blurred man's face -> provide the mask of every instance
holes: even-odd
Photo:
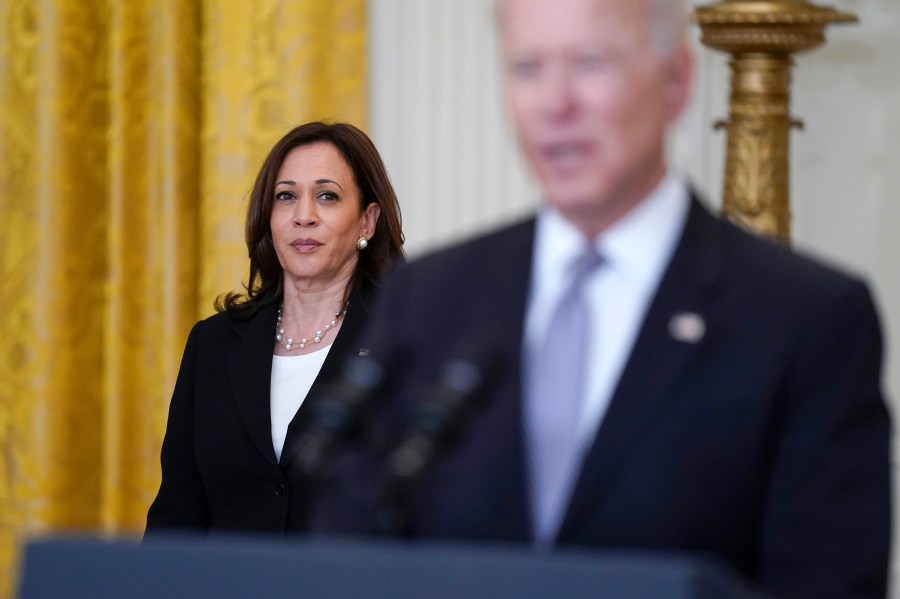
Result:
[[[502,0],[499,17],[506,98],[524,154],[541,185],[547,201],[589,236],[596,234],[632,208],[654,188],[665,172],[664,148],[666,127],[678,116],[685,103],[690,80],[691,58],[682,43],[664,59],[651,40],[648,26],[646,0]]]

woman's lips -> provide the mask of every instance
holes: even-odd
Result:
[[[300,238],[302,239],[297,239],[290,243],[290,246],[298,251],[303,252],[307,252],[312,251],[324,244],[314,239]]]

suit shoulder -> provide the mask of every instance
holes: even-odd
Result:
[[[264,318],[266,313],[272,312],[272,323],[274,327],[274,307],[265,307],[246,318],[237,318],[227,312],[218,312],[198,321],[194,326],[191,332],[191,336],[195,336],[203,343],[224,344],[241,337],[244,333],[257,319]]]
[[[502,268],[511,261],[530,261],[535,227],[534,216],[524,219],[447,247],[430,252],[412,261],[406,266],[415,273],[436,272],[448,274],[449,271],[473,272],[497,267]]]
[[[728,266],[733,272],[740,273],[748,283],[762,289],[769,289],[781,295],[792,294],[806,296],[812,299],[826,295],[868,288],[865,281],[858,275],[840,266],[814,255],[753,234],[723,219],[716,218],[727,248],[726,253],[730,262]]]
[[[205,335],[217,332],[230,330],[239,321],[225,311],[215,313],[200,320],[195,323],[193,330],[200,334],[201,332]]]

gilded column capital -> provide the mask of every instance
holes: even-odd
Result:
[[[804,0],[723,0],[714,5],[697,7],[694,12],[694,21],[701,27],[703,44],[721,51],[732,53],[764,52],[769,53],[796,53],[812,49],[824,43],[824,30],[829,24],[850,23],[858,21],[855,15],[828,7],[821,7]]]

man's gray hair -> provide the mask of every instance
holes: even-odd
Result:
[[[669,56],[676,47],[685,37],[688,20],[688,0],[648,0],[648,16],[650,20],[649,27],[651,42],[656,50],[663,57]]]
[[[648,16],[650,20],[649,27],[652,44],[659,54],[664,57],[669,56],[676,46],[685,38],[688,20],[689,0],[648,0]],[[503,0],[495,0],[494,7],[494,19],[496,23],[500,24]]]

